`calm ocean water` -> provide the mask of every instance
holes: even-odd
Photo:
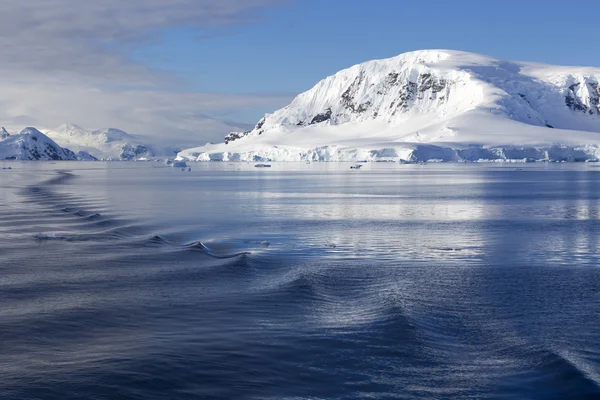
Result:
[[[12,163],[0,163],[12,170],[0,170],[0,399],[596,399],[600,398],[600,168],[587,164],[467,165],[460,164],[430,165],[367,164],[361,171],[349,170],[349,164],[275,164],[269,169],[259,169],[250,164],[209,163],[193,165],[191,173],[151,163]]]

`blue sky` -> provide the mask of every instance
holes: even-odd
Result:
[[[595,47],[598,37],[598,2],[582,0],[571,6],[565,1],[500,1],[302,0],[99,0],[92,1],[51,0],[6,1],[0,14],[0,85],[3,95],[0,99],[0,124],[17,130],[26,125],[49,129],[67,121],[88,128],[115,127],[136,134],[154,136],[170,142],[194,144],[222,139],[229,131],[247,129],[264,114],[284,106],[298,93],[309,89],[319,80],[349,66],[372,59],[390,57],[411,50],[434,48],[465,50],[508,59],[563,64],[600,66],[600,54]]]
[[[308,89],[320,79],[341,69],[370,59],[390,57],[410,50],[436,48],[465,50],[508,59],[574,65],[600,65],[600,54],[593,44],[600,34],[594,14],[600,9],[594,1],[579,1],[576,7],[569,7],[565,1],[451,1],[433,0],[427,1],[373,0],[367,1],[347,0],[301,0],[270,9],[259,21],[212,32],[199,32],[183,27],[164,30],[154,44],[137,48],[133,57],[155,69],[184,78],[185,90],[240,93],[274,92],[295,93]]]

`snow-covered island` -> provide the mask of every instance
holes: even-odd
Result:
[[[251,131],[229,133],[221,144],[211,144],[181,151],[177,159],[191,161],[399,161],[410,162],[434,160],[443,161],[515,160],[590,161],[600,158],[600,68],[554,66],[541,64],[509,61],[465,52],[445,50],[426,50],[412,52],[388,59],[371,61],[348,68],[322,80],[315,87],[297,96],[289,105],[262,118]]]

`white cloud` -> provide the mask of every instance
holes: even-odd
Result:
[[[232,130],[247,129],[247,125],[228,121],[218,117],[236,111],[249,109],[277,107],[289,101],[289,97],[284,95],[248,95],[201,93],[184,93],[150,90],[110,90],[89,86],[68,86],[62,85],[25,83],[15,84],[1,80],[2,98],[0,102],[0,122],[13,129],[27,125],[31,125],[42,128],[52,128],[64,122],[72,122],[88,128],[117,127],[131,133],[147,135],[174,141],[181,144],[191,144],[203,141],[220,141],[226,133]]]
[[[189,141],[218,140],[231,129],[244,128],[244,124],[229,123],[217,117],[224,115],[235,115],[236,111],[263,108],[277,108],[289,100],[289,96],[264,94],[248,95],[202,93],[182,93],[167,89],[172,78],[154,73],[143,65],[131,62],[127,57],[127,49],[152,38],[155,33],[165,28],[186,26],[205,32],[260,19],[264,10],[284,4],[287,0],[100,0],[93,1],[73,0],[3,0],[0,21],[0,123],[9,126],[33,125],[48,128],[69,121],[88,127],[114,126],[134,133],[166,137]],[[136,87],[139,89],[118,89],[121,87]]]

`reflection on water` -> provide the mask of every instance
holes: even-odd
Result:
[[[444,398],[591,399],[600,397],[600,296],[599,241],[600,171],[582,164],[508,166],[458,164],[428,165],[367,164],[360,172],[338,163],[280,164],[259,171],[250,164],[207,163],[194,165],[191,173],[150,163],[9,163],[13,170],[0,170],[0,377],[1,399],[118,399]]]

